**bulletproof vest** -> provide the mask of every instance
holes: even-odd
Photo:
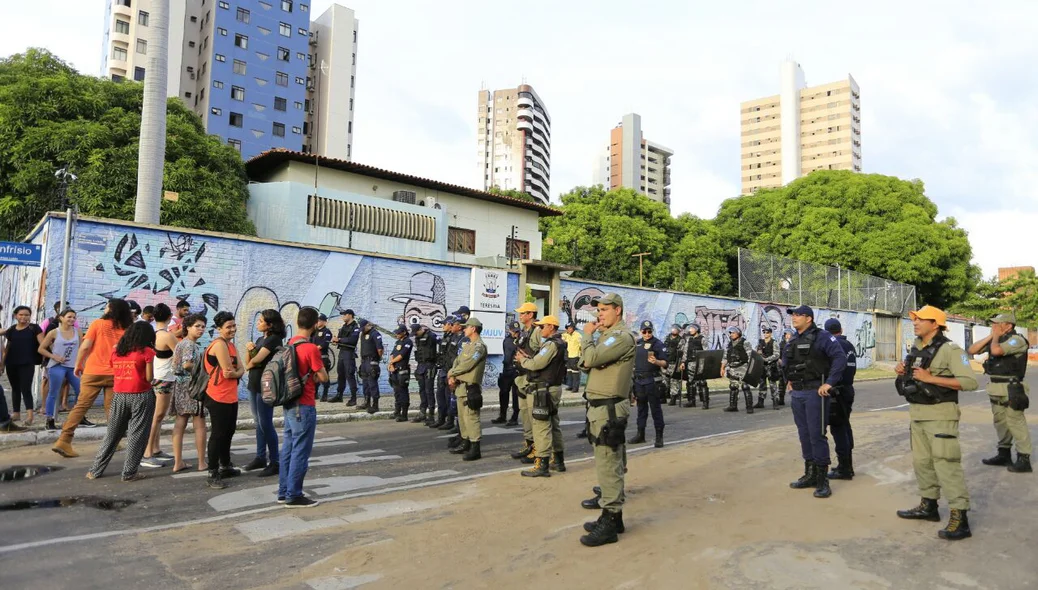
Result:
[[[748,363],[749,359],[741,336],[738,340],[730,341],[728,347],[728,361],[731,366],[742,366]]]
[[[520,330],[520,335],[517,341],[517,349],[521,351],[527,356],[531,358],[535,355],[536,351],[532,347],[531,342],[533,331],[539,329],[535,326],[528,329],[523,326]],[[527,375],[529,371],[527,371],[517,364],[516,369],[520,375]]]
[[[907,378],[900,377],[895,381],[895,385],[899,392],[911,403],[930,405],[945,402],[958,402],[958,391],[953,389],[930,384],[926,384],[916,381],[910,377],[914,368],[928,369],[941,346],[951,341],[941,333],[938,333],[929,344],[921,350],[913,346],[904,363]]]
[[[1027,353],[1022,353],[1011,355],[995,356],[991,355],[989,350],[988,358],[983,362],[984,372],[990,376],[997,376],[1001,377],[1023,379],[1026,373],[1027,361]],[[1022,337],[1013,330],[999,338],[1000,345],[1014,336]]]
[[[437,344],[432,334],[427,331],[425,335],[416,337],[415,348],[415,353],[416,361],[420,363],[429,363],[437,361]]]
[[[637,378],[654,377],[662,374],[662,369],[657,365],[648,363],[648,354],[652,352],[653,345],[657,340],[654,336],[648,340],[641,339],[637,342],[635,354],[635,372]]]
[[[775,342],[773,338],[770,342],[764,339],[760,339],[758,345],[758,347],[762,356],[766,358],[772,356],[774,353],[774,348]]]
[[[667,356],[668,366],[672,367],[678,363],[682,338],[680,335],[675,335],[671,334],[667,338],[665,342],[667,349]]]
[[[502,346],[503,350],[502,367],[502,372],[515,372],[515,364],[514,359],[517,348],[517,340],[508,335],[507,334],[503,340]]]
[[[566,373],[566,354],[565,356],[566,345],[559,334],[555,334],[542,344],[542,350],[544,343],[549,342],[555,343],[556,353],[554,357],[547,367],[539,371],[530,371],[529,376],[530,380],[550,386],[559,386],[564,382]]]
[[[360,352],[362,359],[370,359],[379,357],[378,350],[378,339],[377,341],[373,330],[366,334],[362,332],[360,336]]]
[[[446,364],[444,365],[448,368],[452,367],[459,354],[459,343],[462,336],[459,332],[458,334],[452,334],[448,337],[445,336],[444,340],[447,341],[448,347],[446,351],[445,358]]]
[[[802,382],[818,382],[823,381],[827,378],[831,364],[830,359],[814,345],[822,330],[815,325],[802,334],[795,336],[788,344],[793,347],[792,359],[788,368],[789,381]]]
[[[355,330],[357,330],[357,325],[356,321],[353,321],[348,324],[345,324],[340,327],[338,334],[340,341],[339,345],[344,348],[352,349],[356,349],[356,342],[347,344],[346,341]],[[359,334],[358,338],[362,337],[362,330],[358,330]]]
[[[696,335],[688,337],[686,352],[686,360],[691,360],[695,352],[704,350],[703,340],[703,336],[697,333]]]

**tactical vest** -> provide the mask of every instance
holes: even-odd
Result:
[[[984,361],[983,366],[985,373],[992,377],[992,382],[1007,382],[1010,378],[1023,379],[1025,375],[1027,366],[1027,353],[1022,353],[1011,355],[995,356],[991,355],[989,350],[988,358]],[[1022,337],[1013,330],[1002,336],[999,340],[1000,345],[1015,336]],[[999,376],[1002,379],[994,379]]]
[[[436,363],[439,368],[449,369],[452,365],[447,362],[450,345],[451,336],[445,332],[437,344],[436,355]]]
[[[648,353],[653,352],[652,345],[656,339],[654,337],[649,340],[639,339],[636,344],[635,359],[635,378],[638,379],[656,378],[662,375],[662,370],[658,365],[648,364]]]
[[[946,402],[958,403],[958,390],[930,384],[925,384],[910,378],[914,368],[928,369],[941,346],[951,341],[942,334],[938,333],[929,344],[920,351],[914,345],[904,362],[906,375],[895,380],[895,386],[899,394],[905,397],[908,402],[917,404],[930,405]]]
[[[675,335],[671,334],[667,338],[665,342],[667,349],[667,354],[668,368],[671,369],[675,368],[678,363],[682,338],[680,335]]]
[[[789,343],[793,348],[792,361],[787,369],[789,380],[795,382],[805,382],[809,383],[822,382],[827,378],[831,365],[830,359],[814,345],[822,330],[816,326],[814,326],[793,339]]]
[[[529,374],[529,379],[540,384],[545,384],[551,387],[560,385],[564,382],[566,373],[566,365],[565,344],[560,335],[556,334],[546,340],[555,344],[556,350],[556,354],[548,366],[541,370],[537,371],[531,371]]]
[[[445,355],[446,366],[448,369],[452,367],[459,354],[459,350],[460,334],[452,334],[448,337],[443,338],[446,341],[447,347]]]
[[[727,358],[731,367],[739,367],[747,364],[750,359],[743,343],[741,336],[738,340],[729,342]]]
[[[761,339],[758,344],[758,347],[762,356],[766,358],[771,357],[774,353],[774,346],[775,342],[772,338],[771,342]]]
[[[437,349],[436,344],[431,333],[427,332],[424,336],[420,336],[416,338],[415,347],[415,353],[416,361],[420,363],[431,363],[437,361]]]
[[[374,329],[368,333],[361,333],[360,337],[361,347],[360,345],[361,358],[365,360],[379,359],[378,350],[378,344],[375,338]]]
[[[531,341],[533,330],[539,329],[535,326],[533,326],[527,330],[525,327],[521,328],[519,337],[517,343],[517,349],[523,352],[527,357],[531,358],[536,354],[531,345]],[[518,374],[523,375],[528,375],[530,372],[522,368],[518,363],[516,367]]]
[[[696,335],[688,337],[686,352],[686,362],[691,361],[694,357],[694,353],[700,351],[704,350],[703,340],[703,336],[697,333]]]

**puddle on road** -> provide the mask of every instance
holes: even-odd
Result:
[[[119,510],[136,503],[136,500],[117,499],[94,496],[69,496],[57,498],[35,499],[21,500],[0,504],[0,511],[10,511],[43,508],[56,508],[78,506],[84,506],[102,510]]]
[[[17,465],[12,467],[0,468],[0,483],[19,481],[61,470],[64,467],[56,466],[28,465]]]

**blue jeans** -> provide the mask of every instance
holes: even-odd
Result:
[[[829,417],[829,407],[830,399],[819,395],[816,388],[803,391],[791,390],[791,407],[795,423],[798,429],[803,459],[821,465],[827,466],[831,463],[829,445],[826,433]]]
[[[277,496],[290,501],[303,495],[302,486],[307,470],[313,446],[316,427],[316,406],[297,405],[284,411],[283,449],[284,453],[279,472],[279,484]]]
[[[80,380],[74,373],[73,368],[60,365],[56,365],[49,368],[47,373],[49,386],[46,404],[46,414],[48,418],[55,418],[58,400],[60,397],[60,391],[64,382],[68,381],[72,390],[75,395],[74,399],[78,399],[80,388]]]
[[[256,457],[263,460],[269,458],[271,462],[275,463],[279,462],[278,438],[273,422],[274,408],[263,402],[261,394],[249,392],[250,406],[256,425]]]

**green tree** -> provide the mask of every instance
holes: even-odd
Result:
[[[759,190],[754,194],[724,201],[715,222],[729,258],[729,269],[734,275],[736,248],[742,247],[822,264],[834,265],[916,286],[921,302],[944,307],[964,299],[980,278],[979,268],[970,264],[972,252],[966,233],[953,218],[937,219],[938,207],[925,196],[922,182],[875,174],[866,175],[845,171],[816,171],[781,188]]]
[[[1027,270],[1001,282],[994,279],[979,282],[964,300],[952,306],[950,312],[982,320],[987,320],[1004,311],[1014,311],[1019,326],[1038,327],[1038,279],[1033,271]]]
[[[506,196],[530,202],[538,202],[533,196],[528,193],[512,189],[502,189],[496,185],[493,185],[487,192],[492,194]]]
[[[134,211],[143,85],[132,82],[118,83],[79,74],[74,69],[45,50],[31,49],[0,61],[0,239],[21,239],[45,213],[62,207],[55,170],[67,166],[78,176],[69,193],[83,214],[132,220]],[[167,225],[254,235],[256,230],[246,214],[247,179],[239,153],[213,136],[206,135],[200,120],[175,97],[168,102],[166,158],[163,189],[179,193],[178,202],[163,201],[160,222]]]

